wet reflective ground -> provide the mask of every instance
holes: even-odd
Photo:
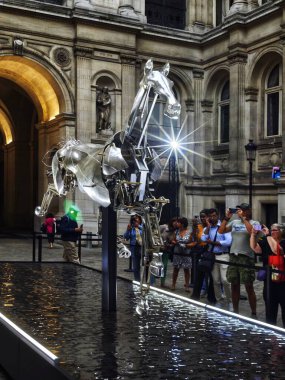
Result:
[[[215,313],[204,310],[151,291],[149,299],[150,309],[148,316],[138,316],[135,311],[137,294],[137,288],[122,280],[118,280],[118,312],[112,315],[101,314],[101,274],[79,266],[57,263],[52,264],[24,263],[0,263],[0,311],[58,356],[61,364],[75,379],[208,379],[285,379],[285,336]]]

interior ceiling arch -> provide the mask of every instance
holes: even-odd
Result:
[[[59,99],[58,95],[61,92],[59,86],[49,72],[40,64],[27,58],[20,56],[2,56],[0,59],[0,77],[8,79],[16,83],[26,91],[33,101],[38,113],[39,121],[46,122],[56,117],[60,113]]]
[[[13,141],[12,130],[12,126],[9,118],[5,112],[1,107],[0,109],[0,130],[3,132],[5,145],[6,145],[12,142]]]

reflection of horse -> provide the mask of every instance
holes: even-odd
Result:
[[[83,144],[78,141],[72,140],[64,144],[55,154],[52,161],[52,169],[53,183],[49,185],[41,206],[36,208],[36,214],[42,217],[46,213],[53,195],[65,195],[77,185],[81,191],[86,193],[89,197],[105,208],[111,204],[115,210],[124,210],[130,213],[138,213],[144,217],[146,229],[146,239],[145,244],[147,253],[158,252],[162,243],[159,231],[158,224],[162,207],[167,201],[163,198],[155,199],[150,190],[150,184],[161,176],[161,167],[156,151],[147,145],[147,127],[158,96],[166,99],[165,115],[171,118],[178,118],[180,111],[180,105],[175,98],[172,89],[172,83],[167,77],[169,70],[169,64],[165,65],[161,71],[153,70],[153,64],[150,59],[146,64],[144,70],[144,76],[140,84],[140,88],[135,98],[126,129],[115,134],[105,145],[89,144]],[[154,98],[149,108],[149,97],[151,88],[154,93]]]

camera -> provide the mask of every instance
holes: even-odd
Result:
[[[235,208],[229,208],[230,213],[234,214],[238,212],[236,211],[239,209]]]

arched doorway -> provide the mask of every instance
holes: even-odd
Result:
[[[71,110],[71,101],[59,75],[57,76],[50,70],[42,64],[26,57],[12,56],[0,56],[0,173],[1,177],[0,184],[0,205],[1,209],[0,228],[7,229],[32,231],[34,223],[34,208],[41,200],[43,191],[45,191],[47,181],[44,174],[44,169],[41,162],[44,153],[59,141],[61,135],[64,139],[65,129],[65,117]]]

